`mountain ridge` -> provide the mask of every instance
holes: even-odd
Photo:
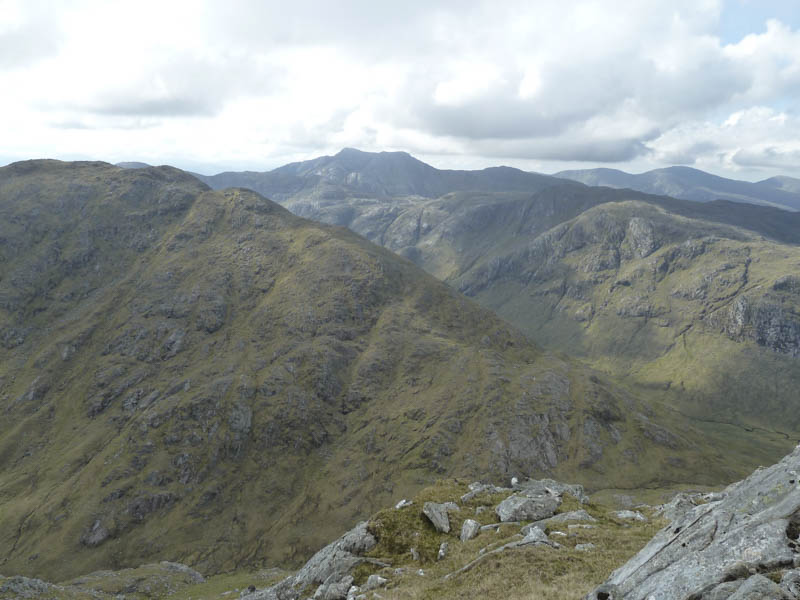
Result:
[[[704,202],[716,200],[723,200],[764,205],[795,211],[800,210],[800,187],[792,187],[792,178],[781,179],[775,178],[754,183],[730,179],[714,175],[688,166],[674,166],[647,171],[637,174],[631,174],[620,170],[604,168],[558,171],[554,176],[580,182],[588,185],[627,188],[642,192],[669,196],[682,199]]]

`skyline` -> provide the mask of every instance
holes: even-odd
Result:
[[[392,7],[357,0],[343,3],[295,2],[292,6],[250,1],[129,5],[91,0],[59,3],[0,1],[0,85],[13,92],[0,99],[0,164],[31,158],[84,159],[168,164],[206,174],[229,170],[264,170],[352,147],[367,151],[403,150],[438,168],[472,169],[504,164],[539,173],[604,166],[637,173],[674,164],[689,166],[734,179],[755,180],[781,174],[800,178],[800,6],[791,0],[673,2],[564,2],[508,3],[499,8],[486,2],[412,2]]]

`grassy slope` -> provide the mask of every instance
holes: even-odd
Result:
[[[520,525],[504,525],[497,531],[485,531],[463,544],[457,538],[464,519],[473,518],[483,525],[497,523],[492,507],[506,495],[480,495],[461,505],[461,510],[450,514],[451,534],[437,533],[420,510],[426,501],[457,501],[468,489],[464,480],[441,480],[415,495],[412,505],[399,510],[383,509],[369,519],[369,528],[377,536],[378,544],[369,555],[392,565],[388,569],[365,563],[353,570],[356,585],[363,585],[370,574],[377,573],[389,580],[387,586],[378,591],[381,597],[390,599],[479,598],[539,598],[550,600],[579,598],[607,579],[611,572],[637,552],[664,523],[657,517],[647,522],[623,521],[611,515],[614,505],[592,501],[583,505],[567,494],[557,512],[584,509],[597,520],[588,528],[570,527],[568,522],[551,525],[546,532],[558,531],[567,535],[551,537],[563,546],[558,549],[540,546],[511,549],[491,556],[464,573],[445,579],[445,575],[452,573],[487,551],[517,539]],[[196,584],[156,564],[128,570],[96,573],[61,583],[62,588],[49,596],[56,600],[89,598],[92,591],[104,598],[122,592],[132,598],[210,599],[237,592],[253,585],[260,589],[280,580],[287,573],[274,570],[252,571],[241,570],[209,577],[205,583]],[[441,542],[448,542],[449,549],[445,560],[436,560]],[[576,544],[592,543],[597,547],[590,551],[575,550]],[[410,547],[419,551],[420,561],[411,560]]]
[[[168,168],[128,171],[108,165],[33,161],[0,170],[0,210],[3,224],[0,270],[3,345],[0,355],[0,540],[2,572],[36,575],[58,580],[99,568],[121,568],[163,558],[188,563],[207,573],[299,561],[357,519],[445,474],[494,478],[545,472],[604,488],[670,481],[686,473],[705,480],[729,477],[728,461],[710,458],[708,443],[679,416],[650,410],[627,392],[564,358],[541,353],[514,330],[404,260],[344,230],[312,224],[245,190],[211,192],[184,174]],[[654,440],[652,421],[682,432],[677,447]],[[95,522],[109,535],[97,548],[83,543]]]

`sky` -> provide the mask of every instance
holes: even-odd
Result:
[[[800,0],[556,0],[452,1],[298,0],[150,1],[77,0],[73,1],[0,0],[0,164],[31,158],[84,159],[168,164],[208,174],[226,170],[263,170],[352,147],[368,151],[403,150],[440,168],[478,168],[503,164],[545,173],[598,166],[637,172],[672,165],[688,165],[727,177],[755,180],[781,174],[800,178]]]

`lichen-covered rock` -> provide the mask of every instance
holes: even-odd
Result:
[[[426,502],[423,507],[423,513],[430,521],[436,530],[443,533],[448,533],[450,530],[450,525],[448,513],[445,504],[430,502]]]
[[[684,598],[712,598],[721,584],[738,581],[741,585],[730,598],[783,597],[789,582],[779,594],[760,578],[751,578],[752,573],[770,573],[800,563],[800,488],[797,477],[800,466],[800,445],[791,454],[772,467],[757,470],[746,479],[728,487],[722,500],[694,507],[661,531],[635,556],[611,575],[608,582],[587,596],[588,600],[634,600]],[[766,587],[770,589],[761,596],[753,596]]]

